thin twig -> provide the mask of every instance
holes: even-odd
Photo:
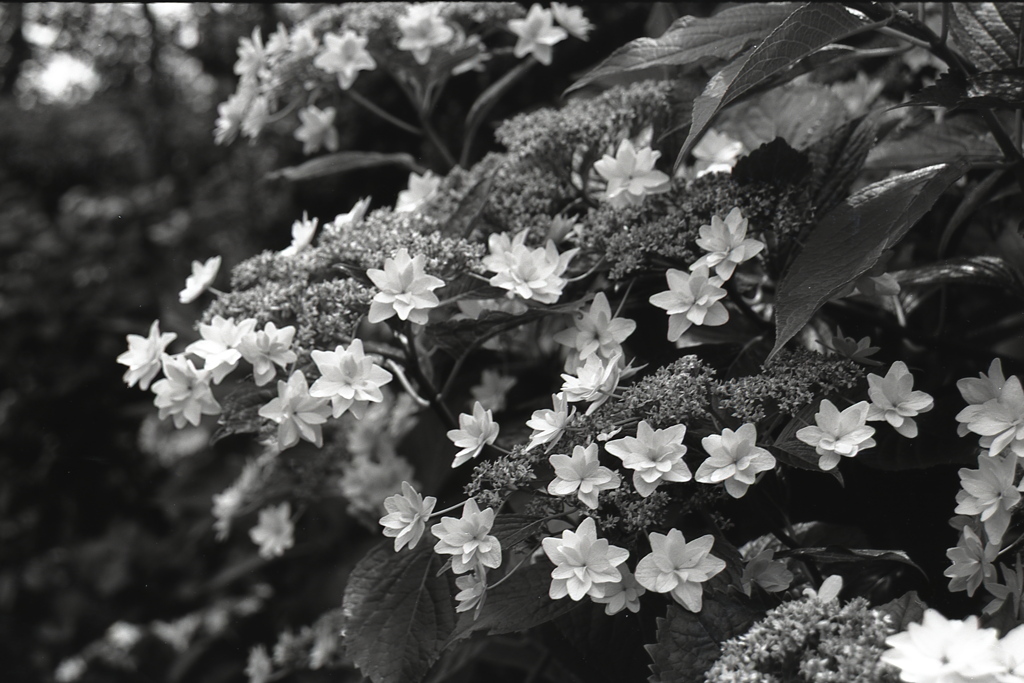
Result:
[[[344,91],[358,104],[382,119],[401,129],[418,136],[422,136],[424,131],[398,118],[382,109],[353,89],[349,89]]]

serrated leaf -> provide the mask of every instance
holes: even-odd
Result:
[[[762,144],[781,136],[795,150],[805,150],[844,124],[847,119],[845,103],[829,88],[815,83],[789,84],[770,90],[749,100],[737,104],[721,114],[716,128],[741,141],[747,150],[753,150]]]
[[[810,148],[809,155],[815,170],[812,185],[816,187],[813,201],[817,215],[824,215],[840,203],[860,172],[871,149],[876,141],[878,130],[878,120],[876,115],[868,114],[837,129]]]
[[[403,166],[412,171],[420,173],[425,171],[410,154],[404,153],[385,153],[358,151],[344,151],[312,159],[297,166],[287,167],[268,173],[266,177],[271,180],[281,178],[293,181],[312,179],[349,171],[380,166],[395,165]]]
[[[660,38],[639,38],[619,48],[600,64],[568,88],[565,95],[600,80],[660,67],[689,65],[710,60],[729,60],[766,36],[794,11],[796,5],[792,3],[772,3],[768,4],[749,4],[724,10],[709,18],[686,16],[674,22]]]
[[[876,608],[881,613],[889,616],[891,624],[897,632],[905,631],[910,623],[919,623],[922,619],[927,606],[919,597],[916,591],[910,591],[899,598],[895,599]]]
[[[343,605],[346,621],[346,648],[357,667],[375,683],[416,683],[422,680],[455,627],[454,586],[450,574],[436,576],[442,562],[428,543],[412,551],[395,553],[391,542],[387,541],[375,547],[353,569],[346,587]]]
[[[535,59],[526,59],[519,63],[481,93],[471,107],[465,122],[465,134],[463,140],[463,150],[460,165],[469,168],[469,152],[479,127],[497,102],[509,89],[525,76],[528,71],[537,63]]]
[[[775,355],[811,318],[824,303],[875,265],[885,251],[894,247],[917,221],[930,209],[941,194],[966,171],[967,165],[962,162],[929,167],[874,183],[849,198],[823,217],[780,281],[776,297],[776,343],[768,359]]]
[[[734,70],[727,67],[710,81],[703,94],[695,100],[690,131],[675,162],[674,169],[680,167],[720,110],[746,93],[825,46],[855,34],[866,25],[866,19],[852,13],[837,3],[815,3],[802,5],[788,17],[759,45],[742,58]]]
[[[1020,3],[1010,2],[996,3],[951,3],[953,8],[950,25],[954,40],[975,66],[986,71],[1017,66],[1018,62],[1017,50],[1019,30],[1023,8]]]
[[[870,561],[880,561],[895,562],[912,567],[927,578],[925,573],[904,551],[888,550],[860,549],[850,549],[837,546],[830,546],[826,547],[816,547],[785,549],[777,553],[776,558],[782,558],[793,557],[798,559],[811,560],[819,564],[852,563]]]
[[[1003,258],[998,256],[976,256],[950,259],[893,273],[897,281],[904,287],[959,283],[985,285],[999,288],[1012,293],[1019,298],[1024,298],[1024,283],[1020,273]]]
[[[721,653],[720,643],[746,632],[761,614],[750,607],[731,599],[721,599],[705,596],[701,612],[696,614],[673,604],[669,605],[666,616],[658,621],[657,643],[645,646],[653,661],[651,683],[703,683],[705,674]]]
[[[883,140],[869,152],[864,166],[870,169],[911,170],[937,164],[960,160],[971,164],[992,163],[1002,160],[1002,154],[997,144],[989,133],[981,131],[963,117],[958,117],[938,123],[930,123],[906,133],[898,138]]]

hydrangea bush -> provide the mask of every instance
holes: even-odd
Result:
[[[555,65],[563,42],[587,39],[593,27],[581,7],[476,3],[367,3],[329,8],[263,39],[258,29],[238,48],[238,90],[221,108],[215,138],[221,145],[288,127],[310,161],[277,172],[290,181],[391,164],[410,171],[408,188],[394,197],[366,198],[336,218],[302,217],[283,251],[257,254],[221,275],[219,255],[194,263],[179,300],[208,303],[190,344],[152,324],[148,336],[128,335],[125,383],[153,393],[159,417],[179,428],[217,422],[214,438],[250,439],[259,449],[211,508],[220,539],[245,519],[255,555],[283,563],[301,537],[303,510],[336,505],[382,538],[373,548],[355,547],[344,600],[299,634],[253,645],[245,671],[257,683],[303,668],[356,670],[376,683],[458,680],[459,672],[513,636],[542,653],[528,680],[776,681],[1024,681],[1024,564],[1019,457],[1024,456],[1024,390],[1017,374],[1024,257],[1016,199],[1024,186],[1020,109],[1021,9],[1018,5],[833,3],[746,5],[675,21],[661,36],[626,43],[574,83],[562,104],[514,115],[495,127],[497,150],[483,153],[491,108],[529,73]],[[340,148],[343,102],[420,137],[432,160]],[[456,136],[436,127],[447,83],[470,71],[490,78]],[[407,120],[374,102],[361,80],[387,74],[408,99],[417,120]],[[878,517],[842,523],[841,506],[891,495]]]

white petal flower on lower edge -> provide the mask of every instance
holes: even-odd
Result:
[[[405,14],[399,17],[396,22],[401,34],[397,46],[399,50],[412,52],[415,61],[422,66],[429,61],[432,49],[446,44],[455,37],[455,31],[440,17],[440,3],[410,4]]]
[[[487,270],[496,274],[488,282],[493,286],[508,290],[508,297],[518,296],[524,299],[550,304],[557,302],[567,281],[563,276],[570,262],[579,251],[577,247],[560,254],[553,241],[548,239],[544,247],[530,248],[525,245],[528,229],[523,229],[511,239],[504,233],[493,234],[488,238],[489,254],[483,258],[482,263]]]
[[[498,539],[489,533],[493,524],[495,514],[493,509],[489,508],[481,511],[474,499],[470,498],[464,505],[461,518],[443,517],[440,522],[431,528],[431,533],[439,539],[434,548],[434,553],[452,555],[452,568],[454,573],[462,574],[474,569],[478,564],[495,570],[501,565],[501,547]]]
[[[620,142],[615,156],[606,155],[592,165],[594,169],[607,183],[607,188],[601,198],[614,207],[639,206],[648,195],[668,192],[671,188],[671,180],[668,175],[653,168],[661,153],[649,147],[644,147],[638,150],[628,138]]]
[[[403,247],[392,257],[385,260],[383,269],[368,269],[366,274],[380,291],[373,297],[367,318],[372,323],[382,322],[396,315],[402,320],[407,320],[416,324],[426,324],[429,319],[429,310],[438,306],[440,302],[433,290],[443,287],[445,283],[439,278],[426,274],[424,270],[425,258],[421,253],[411,258],[407,249]]]
[[[871,403],[867,417],[868,421],[885,421],[895,428],[898,433],[907,438],[917,437],[918,429],[913,417],[933,409],[934,399],[924,391],[913,391],[913,376],[903,361],[895,361],[884,378],[871,373],[866,376],[869,386],[868,393]]]
[[[242,357],[253,366],[254,379],[257,386],[264,386],[276,376],[275,364],[283,368],[297,360],[297,355],[291,348],[296,330],[295,326],[287,326],[279,329],[273,322],[268,322],[262,330],[249,332],[243,335],[237,344],[237,348]]]
[[[153,320],[147,337],[133,334],[127,335],[128,350],[120,354],[116,359],[118,363],[129,367],[122,378],[129,388],[137,383],[142,390],[148,390],[151,382],[161,371],[161,363],[166,347],[177,338],[177,333],[160,333],[159,320]]]
[[[603,592],[602,596],[592,596],[592,600],[596,603],[605,605],[605,614],[611,616],[620,612],[624,609],[628,609],[632,613],[638,612],[640,608],[639,598],[646,593],[646,589],[640,585],[625,563],[618,567],[622,578],[619,581],[600,585]]]
[[[606,586],[620,581],[622,576],[619,567],[623,566],[629,554],[628,550],[610,544],[608,539],[598,539],[594,520],[588,517],[582,521],[576,531],[564,530],[560,539],[552,537],[542,539],[543,551],[555,566],[551,574],[552,580],[549,590],[549,598],[560,599],[568,595],[572,600],[579,601],[586,595],[593,597],[603,597]]]
[[[436,498],[431,496],[423,497],[408,482],[402,481],[402,494],[392,495],[384,500],[384,506],[388,514],[380,518],[379,522],[384,528],[383,532],[385,536],[395,538],[394,548],[396,553],[406,546],[411,550],[416,547],[425,529],[425,522],[429,517],[436,503]]]
[[[154,404],[159,410],[160,420],[172,415],[176,429],[181,429],[188,423],[198,427],[202,415],[214,415],[220,413],[221,407],[214,397],[210,386],[212,374],[206,370],[197,370],[191,361],[186,359],[183,353],[175,356],[164,355],[162,365],[165,377],[151,385],[155,395]]]
[[[1013,452],[1002,456],[992,456],[982,453],[978,458],[978,470],[962,468],[958,472],[961,482],[961,489],[956,496],[957,506],[953,512],[978,517],[984,524],[990,542],[996,544],[1001,540],[1010,523],[1011,511],[1021,500],[1021,493],[1015,485],[1016,470],[1018,458]]]
[[[999,396],[980,404],[970,405],[957,414],[956,419],[965,424],[970,432],[981,435],[980,444],[983,448],[987,448],[992,456],[1000,454],[1004,449],[1009,448],[1018,456],[1024,457],[1024,390],[1018,377],[1010,376],[999,390]]]
[[[576,408],[569,409],[568,401],[564,392],[552,395],[553,409],[543,409],[535,411],[525,425],[533,430],[530,440],[525,450],[529,451],[539,445],[549,444],[545,451],[549,451],[555,446],[562,436],[570,418],[575,414]]]
[[[336,111],[334,107],[327,107],[322,110],[313,105],[309,105],[298,113],[301,124],[294,134],[295,139],[303,143],[303,154],[308,155],[315,153],[323,147],[332,152],[337,151],[339,146],[339,137],[338,132],[334,126]]]
[[[373,58],[366,49],[368,38],[357,35],[354,31],[347,30],[341,35],[326,32],[323,37],[324,45],[323,51],[318,54],[313,61],[314,66],[328,73],[337,74],[339,86],[344,90],[348,90],[354,83],[360,71],[365,70],[374,70],[377,65]]]
[[[875,441],[871,438],[875,431],[873,427],[865,426],[869,405],[866,401],[862,401],[841,412],[827,399],[823,399],[815,416],[816,425],[802,428],[796,432],[796,437],[801,441],[814,447],[819,457],[819,467],[824,471],[829,471],[837,466],[842,457],[854,457],[860,450],[875,446]]]
[[[598,458],[598,445],[593,443],[585,448],[579,445],[575,445],[572,456],[558,453],[550,456],[549,461],[555,472],[555,478],[548,484],[547,491],[553,495],[564,496],[576,493],[579,500],[592,509],[596,509],[598,505],[598,496],[601,491],[618,488],[621,482],[620,477],[608,468],[600,465]]]
[[[688,543],[679,529],[671,529],[667,535],[652,531],[649,535],[652,552],[640,560],[636,569],[636,577],[639,583],[649,590],[659,593],[670,593],[677,603],[692,612],[700,612],[702,605],[703,583],[723,570],[727,564],[723,560],[710,554],[715,539],[710,533]]]
[[[451,466],[455,468],[473,458],[477,457],[484,447],[494,443],[499,433],[499,425],[493,420],[492,411],[484,409],[478,400],[474,405],[472,416],[464,413],[459,416],[460,429],[447,431],[447,436],[456,446],[462,449],[456,455]]]
[[[304,210],[302,219],[294,221],[291,229],[292,241],[289,246],[280,252],[281,256],[289,257],[294,256],[304,250],[311,244],[317,228],[319,219],[317,218],[309,219],[307,214]]]
[[[260,511],[258,525],[252,528],[249,533],[251,540],[259,546],[259,555],[266,559],[281,556],[288,549],[294,546],[294,525],[291,519],[291,511],[289,502],[285,502],[277,506],[269,506]]]
[[[935,610],[927,609],[921,623],[910,623],[906,631],[887,637],[885,642],[890,648],[881,655],[881,661],[900,669],[901,680],[916,683],[996,683],[995,675],[1003,671],[996,630],[988,628],[979,628],[977,616],[970,616],[964,620],[948,620]]]
[[[724,220],[717,215],[712,216],[711,224],[700,226],[697,245],[708,253],[701,257],[690,266],[691,272],[702,265],[710,269],[714,268],[717,276],[725,281],[731,278],[737,266],[751,259],[765,248],[765,244],[756,239],[746,237],[748,225],[748,219],[744,217],[739,208],[735,207],[726,216]]]
[[[294,371],[287,382],[278,380],[278,396],[259,409],[258,414],[278,424],[278,449],[283,450],[294,446],[300,438],[315,444],[318,448],[323,445],[322,426],[330,415],[331,410],[326,399],[313,397],[310,395],[307,381],[302,371]]]
[[[204,262],[192,261],[192,273],[186,280],[186,286],[179,294],[179,302],[185,305],[196,300],[212,283],[218,274],[221,263],[221,256],[214,256]]]
[[[688,449],[682,442],[686,432],[685,425],[677,425],[664,429],[653,429],[645,420],[641,420],[637,427],[637,437],[627,437],[607,442],[605,448],[611,454],[621,459],[625,467],[634,471],[633,478],[634,487],[641,496],[645,498],[651,495],[662,482],[685,482],[691,480],[693,476],[683,458]]]
[[[693,325],[721,326],[729,320],[728,311],[720,301],[727,294],[726,290],[721,288],[722,281],[717,277],[710,276],[707,268],[702,266],[689,273],[669,268],[666,273],[669,290],[652,295],[649,300],[653,305],[666,310],[669,316],[668,340],[674,342]]]
[[[204,359],[204,370],[211,371],[213,383],[220,383],[238,364],[243,355],[237,348],[245,336],[253,333],[257,322],[254,318],[246,318],[236,324],[233,318],[225,319],[217,314],[209,324],[200,324],[199,329],[202,339],[192,343],[185,349],[186,353],[191,353]]]
[[[635,321],[624,318],[613,318],[609,302],[604,292],[599,292],[595,297],[588,312],[578,311],[574,318],[574,326],[554,334],[554,341],[575,350],[580,361],[584,361],[593,354],[597,354],[606,359],[621,354],[621,343],[632,334],[636,327]]]
[[[736,431],[725,428],[721,435],[710,435],[702,439],[702,445],[710,457],[699,466],[695,476],[698,482],[712,484],[723,482],[728,494],[736,499],[744,496],[749,486],[753,484],[758,473],[773,469],[776,464],[775,458],[765,449],[756,446],[756,426],[748,423],[743,425]]]
[[[375,364],[372,358],[365,355],[361,339],[354,339],[347,349],[342,345],[338,345],[334,351],[313,350],[310,355],[322,375],[310,386],[310,395],[317,398],[328,398],[332,400],[333,417],[337,418],[349,411],[358,419],[362,419],[369,403],[380,403],[383,399],[381,388],[393,379],[392,373]]]
[[[568,37],[566,30],[553,24],[553,16],[551,11],[542,7],[538,4],[533,4],[525,18],[508,20],[508,29],[519,37],[513,51],[515,57],[522,58],[531,53],[540,64],[550,65],[552,61],[552,47]]]
[[[394,211],[399,213],[415,211],[434,195],[440,186],[441,178],[428,170],[422,175],[411,173],[408,180],[408,188],[399,193]]]

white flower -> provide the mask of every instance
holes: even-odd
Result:
[[[194,301],[210,286],[217,275],[221,264],[221,256],[210,257],[204,264],[198,261],[192,261],[192,274],[186,280],[186,286],[179,294],[179,302],[185,305]]]
[[[254,379],[257,386],[264,386],[276,376],[275,364],[283,368],[297,360],[297,354],[290,349],[297,329],[293,326],[288,326],[278,329],[273,322],[268,322],[261,331],[251,331],[243,335],[237,344],[237,348],[242,357],[253,366]]]
[[[649,536],[652,552],[640,560],[636,569],[636,580],[647,589],[659,593],[670,593],[676,602],[692,612],[700,612],[702,604],[703,583],[723,570],[727,564],[722,560],[710,554],[715,539],[710,533],[688,543],[679,529],[671,529],[667,535],[651,532]]]
[[[881,655],[881,661],[899,668],[901,680],[916,683],[995,683],[994,675],[1003,670],[995,629],[979,628],[977,616],[970,616],[964,620],[948,620],[935,610],[927,609],[921,623],[910,623],[906,631],[888,637],[885,642],[890,648]]]
[[[732,138],[724,133],[720,133],[710,128],[693,150],[693,155],[697,161],[694,166],[694,170],[698,178],[706,174],[718,172],[730,172],[738,159],[745,151],[743,143]]]
[[[280,252],[281,255],[288,257],[294,256],[306,248],[312,243],[318,224],[318,218],[309,219],[307,214],[304,210],[302,219],[294,221],[291,229],[292,239],[291,245]]]
[[[531,53],[537,61],[545,65],[550,65],[552,61],[552,46],[568,37],[566,30],[562,28],[554,26],[552,12],[543,8],[538,4],[533,4],[524,19],[513,19],[508,22],[509,30],[517,35],[518,39],[513,51],[515,57],[522,58]]]
[[[206,370],[197,370],[190,360],[181,354],[174,356],[164,355],[162,362],[165,378],[157,381],[152,386],[152,390],[156,395],[153,403],[159,410],[160,420],[172,415],[176,429],[182,429],[187,422],[197,427],[203,414],[214,415],[220,413],[221,407],[214,397],[210,387],[210,372]]]
[[[486,580],[486,569],[479,564],[471,573],[456,577],[456,586],[460,591],[454,596],[457,603],[456,613],[466,612],[482,604],[487,589]]]
[[[322,426],[329,416],[331,411],[325,399],[310,396],[307,381],[302,370],[296,370],[286,382],[278,380],[279,395],[259,410],[257,414],[278,424],[277,447],[282,450],[292,447],[298,442],[300,437],[320,447],[323,443],[322,436]]]
[[[970,405],[978,405],[999,397],[1002,388],[1005,383],[1005,378],[999,358],[994,358],[990,364],[988,374],[980,373],[978,378],[964,378],[957,381],[957,387],[965,401]],[[958,427],[958,436],[964,436],[971,432],[965,423],[960,423]]]
[[[311,56],[315,54],[319,48],[319,40],[315,35],[311,27],[307,26],[298,26],[292,33],[289,39],[289,49],[298,56]]]
[[[237,137],[249,106],[255,94],[255,90],[243,81],[238,91],[230,96],[227,100],[217,106],[218,117],[215,122],[214,139],[216,145],[229,144]]]
[[[365,215],[370,205],[371,197],[366,197],[359,200],[348,213],[342,214],[338,214],[333,221],[324,225],[323,228],[325,232],[338,232],[343,226],[357,224],[364,220]]]
[[[664,173],[654,169],[655,162],[660,158],[660,153],[647,146],[637,150],[629,139],[624,139],[620,143],[615,156],[605,155],[593,165],[594,169],[609,184],[601,198],[617,208],[640,205],[647,195],[667,192],[671,187],[671,179]]]
[[[595,520],[587,516],[581,523],[575,532],[567,529],[562,532],[561,539],[551,537],[542,539],[543,551],[555,566],[551,574],[552,580],[549,590],[549,598],[560,599],[568,595],[573,601],[579,601],[586,595],[601,597],[605,594],[605,588],[621,580],[622,576],[619,568],[628,558],[628,550],[610,544],[607,539],[597,539]]]
[[[690,274],[674,269],[667,269],[666,276],[669,290],[652,295],[649,300],[653,305],[666,310],[669,316],[668,340],[674,342],[693,325],[721,326],[728,321],[728,311],[719,300],[726,296],[726,291],[721,288],[722,281],[718,277],[709,276],[709,270],[704,266],[700,266]]]
[[[396,201],[395,212],[412,212],[418,209],[435,194],[440,186],[441,178],[429,170],[420,175],[412,172],[409,177],[407,189],[400,192]]]
[[[766,245],[757,239],[746,238],[748,222],[738,207],[734,207],[726,216],[724,220],[717,215],[712,215],[711,224],[700,227],[697,245],[709,253],[701,257],[690,266],[691,271],[701,266],[705,266],[709,269],[714,268],[717,276],[724,281],[731,278],[737,265],[746,262],[762,251]]]
[[[462,413],[459,417],[460,429],[449,430],[446,435],[456,446],[462,449],[456,455],[451,466],[455,468],[473,458],[477,457],[485,445],[493,444],[499,432],[499,425],[493,421],[492,411],[484,409],[478,400],[474,405],[472,415]]]
[[[580,249],[574,248],[560,254],[553,241],[547,240],[545,247],[532,249],[524,245],[529,230],[524,228],[511,241],[506,233],[492,234],[488,241],[490,253],[481,261],[487,270],[496,273],[489,281],[491,285],[508,290],[510,297],[517,295],[525,299],[532,299],[542,303],[552,304],[557,302],[566,283],[563,276],[570,262]]]
[[[869,405],[866,401],[862,401],[841,412],[827,398],[820,402],[819,412],[815,414],[816,425],[802,428],[796,432],[796,437],[801,441],[814,447],[819,457],[819,466],[824,472],[835,468],[842,457],[854,457],[859,450],[875,446],[875,441],[871,438],[875,431],[873,427],[865,426]]]
[[[583,9],[579,7],[571,7],[565,4],[557,2],[551,2],[550,9],[554,20],[570,34],[582,40],[587,40],[590,32],[594,27],[592,23],[587,19],[583,13]]]
[[[379,403],[384,399],[380,388],[391,381],[393,377],[391,373],[374,363],[372,359],[364,354],[362,340],[354,339],[347,349],[339,345],[332,351],[313,350],[310,355],[322,375],[310,387],[310,395],[317,398],[328,398],[332,400],[333,417],[337,418],[349,410],[358,420],[364,416],[367,406],[370,402]]]
[[[743,497],[749,486],[753,484],[758,472],[772,470],[776,464],[775,458],[766,450],[756,446],[756,427],[748,422],[735,431],[725,428],[721,435],[710,435],[702,439],[702,444],[706,452],[711,456],[699,466],[695,476],[698,482],[712,484],[723,482],[727,493],[734,498]]]
[[[270,118],[270,103],[267,97],[263,95],[257,95],[251,100],[241,124],[241,132],[243,136],[251,139],[255,139],[269,122]]]
[[[561,331],[554,335],[554,341],[575,350],[580,361],[584,361],[595,353],[606,359],[621,354],[621,343],[632,334],[636,327],[635,321],[624,318],[613,318],[608,300],[604,292],[599,292],[595,297],[588,312],[579,311],[574,318],[574,327]]]
[[[918,429],[913,417],[921,413],[929,411],[934,407],[934,399],[925,392],[912,390],[914,378],[909,372],[906,364],[901,361],[895,361],[884,378],[874,374],[867,374],[869,386],[868,393],[871,403],[867,417],[868,421],[886,421],[895,428],[898,433],[907,438],[917,437]]]
[[[236,51],[238,58],[234,66],[234,73],[244,79],[253,78],[264,64],[266,55],[259,26],[253,29],[251,38],[242,37]]]
[[[601,405],[608,400],[617,386],[622,374],[621,355],[605,361],[598,355],[591,355],[577,371],[575,375],[565,373],[561,375],[564,381],[561,390],[568,402],[591,402],[586,414],[591,414]]]
[[[152,380],[159,374],[161,367],[161,360],[168,345],[177,337],[177,333],[160,333],[159,320],[154,320],[151,325],[148,337],[132,334],[127,335],[128,350],[120,354],[117,358],[118,363],[129,366],[122,379],[129,388],[137,383],[142,390],[147,390]]]
[[[1024,625],[1019,625],[1005,634],[999,643],[1002,659],[1006,672],[998,675],[999,683],[1024,683]]]
[[[271,677],[273,670],[272,662],[264,646],[259,645],[254,647],[250,651],[247,665],[245,672],[249,679],[249,683],[268,683]]]
[[[549,461],[554,469],[555,477],[548,485],[547,490],[552,495],[564,496],[576,493],[579,500],[592,509],[598,508],[598,496],[601,491],[615,489],[620,486],[621,480],[619,476],[606,467],[600,465],[598,458],[598,444],[592,443],[586,447],[575,445],[572,456],[561,454],[554,454],[549,457]]]
[[[412,52],[414,58],[417,63],[423,65],[429,61],[432,49],[445,44],[452,40],[455,36],[454,30],[446,24],[439,14],[439,6],[436,2],[435,3],[411,4],[404,15],[398,18],[397,23],[402,35],[397,45],[398,49]]]
[[[955,513],[976,516],[984,523],[987,536],[992,543],[999,543],[1010,522],[1010,511],[1020,502],[1021,494],[1014,484],[1015,475],[1018,458],[1015,454],[1011,453],[1002,456],[980,455],[978,459],[979,468],[975,470],[964,468],[959,469],[961,488],[956,497],[957,505]]]
[[[105,634],[105,639],[112,645],[121,650],[129,650],[142,639],[144,632],[142,628],[137,625],[124,621],[117,621],[108,628]]]
[[[348,511],[355,516],[365,514],[368,522],[386,512],[385,501],[391,496],[401,491],[403,481],[412,481],[414,473],[412,466],[407,460],[397,455],[391,447],[380,447],[379,442],[375,458],[365,453],[356,454],[352,459],[342,464],[342,474],[337,483],[348,503]]]
[[[624,609],[628,609],[631,613],[637,613],[640,608],[639,598],[646,593],[646,589],[640,585],[626,564],[622,564],[619,568],[621,580],[612,583],[600,584],[604,594],[600,596],[592,596],[592,600],[596,603],[605,605],[605,614],[611,616],[620,612]]]
[[[682,442],[686,432],[685,425],[677,425],[664,429],[655,430],[644,419],[637,424],[637,437],[627,437],[607,442],[605,449],[611,454],[621,459],[626,468],[634,470],[633,479],[634,487],[642,497],[649,497],[662,482],[687,482],[693,477],[683,458],[687,448]]]
[[[395,494],[385,499],[383,504],[388,514],[380,518],[379,522],[384,528],[383,532],[385,536],[395,538],[394,548],[397,552],[407,545],[411,551],[416,547],[425,529],[425,522],[429,517],[436,503],[436,498],[431,496],[425,498],[414,489],[407,481],[402,481],[402,494]]]
[[[336,116],[336,111],[334,107],[327,107],[322,110],[313,105],[311,105],[299,111],[300,127],[294,132],[294,138],[303,143],[303,154],[309,155],[317,151],[322,147],[326,147],[331,152],[337,151],[339,147],[339,135],[333,124]]]
[[[956,546],[947,550],[946,557],[954,563],[944,571],[944,576],[950,577],[949,590],[954,592],[964,590],[971,597],[982,584],[995,580],[997,571],[992,563],[998,551],[998,545],[985,545],[975,531],[968,525],[963,527],[961,535]]]
[[[392,257],[385,260],[383,269],[368,269],[366,273],[380,291],[373,297],[367,318],[372,323],[382,322],[397,314],[399,318],[417,324],[426,324],[429,318],[428,310],[439,305],[439,299],[432,291],[444,286],[444,280],[424,273],[425,258],[421,253],[412,259],[404,246]]]
[[[497,538],[489,534],[494,520],[494,510],[490,508],[481,511],[474,499],[470,498],[464,505],[461,518],[443,517],[440,522],[431,528],[431,533],[439,539],[434,548],[435,553],[452,555],[452,568],[454,573],[463,574],[475,568],[478,564],[493,569],[501,565],[501,547]]]
[[[285,502],[277,506],[267,506],[260,511],[258,525],[250,529],[249,535],[252,541],[259,546],[259,555],[266,559],[282,556],[284,552],[294,546],[294,525],[291,519],[291,511],[289,502]]]
[[[79,680],[84,674],[87,669],[87,663],[82,657],[76,656],[61,661],[54,673],[54,678],[57,683],[72,683]]]
[[[237,366],[243,355],[237,348],[245,336],[253,334],[257,320],[249,317],[236,324],[233,318],[226,319],[216,314],[210,324],[199,324],[201,338],[187,346],[185,352],[204,358],[204,370],[212,372],[212,382],[218,384]]]
[[[341,36],[331,33],[324,34],[324,49],[313,61],[314,66],[328,73],[337,74],[339,85],[343,90],[348,90],[354,83],[360,71],[376,69],[377,64],[373,58],[366,49],[367,39],[350,30],[346,30]]]
[[[966,424],[969,431],[981,435],[980,444],[983,448],[987,448],[993,457],[1009,447],[1016,455],[1024,457],[1024,390],[1018,377],[1013,376],[1007,379],[999,391],[999,396],[980,404],[970,405],[962,410],[956,417],[958,421]]]
[[[480,384],[473,386],[470,391],[472,396],[486,409],[499,412],[506,407],[506,396],[508,392],[517,382],[515,377],[503,375],[492,369],[486,369],[482,372]]]
[[[567,399],[564,391],[553,395],[553,409],[543,409],[534,411],[531,417],[525,424],[534,431],[525,450],[529,451],[539,445],[548,444],[546,451],[550,451],[560,439],[569,420],[576,411],[574,406],[570,412]]]

